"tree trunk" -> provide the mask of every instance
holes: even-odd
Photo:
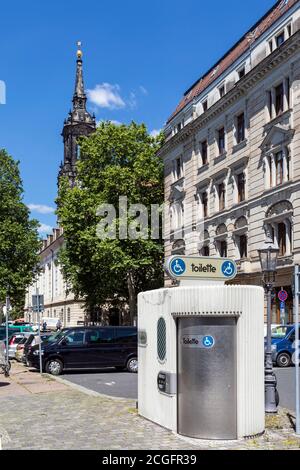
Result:
[[[135,286],[134,281],[134,277],[132,272],[128,272],[130,273],[127,273],[127,281],[128,293],[129,303],[130,321],[133,326],[134,323],[134,319],[137,318],[137,300]]]

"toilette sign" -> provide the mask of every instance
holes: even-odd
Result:
[[[208,257],[197,257],[179,256],[175,255],[167,259],[165,266],[167,273],[174,279],[203,279],[219,281],[231,280],[236,277],[237,271],[236,263],[231,259]]]

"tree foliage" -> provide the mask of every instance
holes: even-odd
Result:
[[[159,287],[163,284],[163,273],[162,266],[163,250],[162,239],[120,239],[117,235],[115,239],[100,239],[97,233],[98,224],[102,219],[97,211],[101,204],[112,204],[116,209],[116,229],[125,222],[118,209],[120,196],[127,196],[128,206],[132,204],[142,204],[150,210],[150,204],[163,204],[163,164],[157,153],[162,141],[162,134],[156,138],[149,135],[145,126],[133,122],[129,125],[116,126],[110,122],[102,122],[94,134],[80,139],[80,155],[77,165],[77,184],[71,189],[66,179],[61,181],[58,202],[58,218],[64,230],[65,245],[60,254],[60,261],[65,275],[77,297],[83,297],[90,311],[110,299],[123,297],[129,302],[131,318],[136,315],[136,299],[138,292],[149,289]],[[134,215],[128,221],[134,222]]]
[[[25,295],[26,289],[33,279],[35,270],[38,262],[38,252],[40,247],[40,243],[37,232],[38,222],[29,218],[29,210],[22,200],[23,194],[22,182],[20,177],[19,166],[5,150],[0,150],[0,307],[5,303],[5,299],[8,289],[14,309],[16,314],[20,314],[24,305]]]

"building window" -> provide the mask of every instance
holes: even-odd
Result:
[[[208,196],[206,191],[201,194],[202,209],[203,217],[207,217],[208,215]]]
[[[220,155],[224,153],[225,151],[225,131],[224,127],[223,127],[218,130],[218,145],[219,153]]]
[[[208,108],[208,101],[206,100],[202,102],[203,112],[206,112]]]
[[[201,252],[201,256],[208,256],[206,257],[210,256],[210,250],[208,245],[206,245],[202,247]]]
[[[221,211],[225,209],[225,183],[222,183],[218,185],[218,189],[219,203],[219,211]]]
[[[219,253],[220,257],[226,258],[227,256],[227,244],[226,240],[223,240],[219,242]]]
[[[222,85],[219,89],[220,98],[222,98],[225,94],[225,85]]]
[[[175,181],[181,178],[183,173],[182,157],[177,157],[173,163],[174,167],[173,168],[174,181]]]
[[[238,244],[240,259],[247,258],[247,235],[244,234],[239,236],[239,242]]]
[[[276,116],[277,116],[283,112],[284,108],[284,90],[283,83],[282,83],[276,87],[275,88],[275,108]]]
[[[287,27],[288,38],[289,37],[292,35],[292,28],[290,23]]]
[[[237,175],[237,181],[238,199],[238,203],[239,203],[245,200],[245,177],[244,173],[241,173]]]
[[[285,40],[285,38],[284,31],[280,33],[276,38],[276,46],[279,47],[282,45]]]
[[[275,160],[276,178],[276,185],[279,185],[283,183],[283,153],[281,152],[279,152],[275,154]]]
[[[205,140],[201,142],[201,153],[202,165],[203,165],[207,164],[208,160],[208,144],[207,140]]]
[[[237,142],[238,144],[245,140],[245,117],[244,113],[241,113],[241,114],[237,116]]]
[[[69,307],[67,310],[67,322],[70,323],[71,319],[71,311]]]
[[[238,72],[239,79],[243,78],[245,75],[245,67],[242,67]]]
[[[283,223],[279,223],[278,226],[278,240],[279,256],[283,256],[285,255],[287,251],[286,234],[286,225]]]

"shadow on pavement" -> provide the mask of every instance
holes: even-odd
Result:
[[[2,387],[10,385],[10,383],[6,382],[0,382],[0,387]]]

